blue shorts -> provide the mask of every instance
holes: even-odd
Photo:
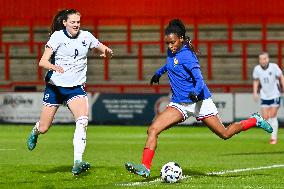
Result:
[[[71,87],[62,87],[49,84],[46,84],[46,86],[43,99],[43,105],[50,106],[57,106],[65,104],[67,104],[71,101],[77,98],[83,97],[87,97],[87,95],[82,85]]]
[[[279,107],[280,105],[280,97],[276,98],[270,100],[267,100],[261,99],[261,107]]]

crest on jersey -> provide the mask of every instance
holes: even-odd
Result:
[[[87,45],[88,44],[84,41],[86,40],[82,41],[82,44],[85,48]]]
[[[175,67],[178,63],[178,58],[177,60],[174,56],[174,65]]]

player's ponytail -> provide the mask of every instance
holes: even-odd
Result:
[[[165,35],[174,34],[175,34],[179,37],[184,39],[184,44],[188,46],[191,51],[199,58],[200,53],[201,54],[199,50],[196,51],[191,41],[190,37],[186,36],[186,30],[185,26],[181,20],[179,19],[174,19],[170,21],[166,29],[165,30]]]
[[[68,16],[72,14],[77,14],[81,15],[80,14],[77,10],[73,9],[66,9],[59,11],[54,17],[52,21],[52,23],[50,27],[49,37],[50,36],[56,31],[60,31],[59,30],[65,29],[65,27],[63,23],[64,20],[67,20]]]

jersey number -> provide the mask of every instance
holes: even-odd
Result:
[[[264,83],[269,83],[269,79],[270,78],[267,77],[263,78]]]
[[[78,49],[75,49],[74,60],[78,55],[79,54]]]

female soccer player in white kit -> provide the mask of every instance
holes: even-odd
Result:
[[[80,13],[75,9],[59,11],[54,18],[51,26],[50,37],[45,47],[45,50],[39,63],[40,66],[48,70],[45,78],[46,84],[43,100],[43,105],[39,121],[35,125],[27,141],[28,150],[33,150],[36,146],[37,141],[39,134],[45,134],[51,126],[54,116],[59,106],[65,103],[73,114],[76,121],[76,127],[73,140],[74,152],[74,165],[72,169],[72,174],[77,175],[90,168],[90,164],[81,160],[86,146],[86,134],[88,122],[88,99],[83,87],[86,81],[87,63],[87,54],[89,50],[97,49],[101,52],[103,57],[111,58],[113,54],[112,50],[98,41],[90,32],[86,31],[80,30]]]
[[[270,144],[277,144],[278,125],[277,114],[280,104],[280,98],[281,94],[280,90],[279,81],[280,81],[283,91],[284,87],[284,78],[281,70],[277,64],[273,63],[269,63],[269,54],[266,52],[262,52],[259,56],[259,64],[254,68],[253,73],[253,96],[256,101],[260,100],[259,99],[258,90],[260,86],[260,95],[261,113],[264,119],[269,121],[273,129],[273,131],[271,135]]]

